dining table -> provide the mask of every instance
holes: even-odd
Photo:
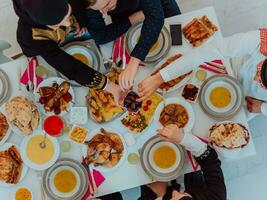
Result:
[[[110,172],[104,172],[101,174],[105,177],[105,181],[98,187],[98,192],[97,196],[100,196],[129,189],[154,182],[155,181],[144,171],[140,161],[136,164],[130,164],[126,158],[122,165],[118,168]],[[42,171],[36,171],[30,168],[25,177],[18,184],[7,187],[0,187],[0,200],[10,200],[14,198],[14,194],[17,189],[23,186],[29,188],[32,192],[34,200],[42,200],[40,187]],[[201,45],[208,45],[220,40],[223,38],[219,22],[213,7],[204,8],[165,19],[165,26],[169,29],[169,24],[180,24],[184,25],[196,17],[201,17],[205,15],[218,27],[218,31],[206,42]],[[26,68],[28,61],[26,57],[21,57],[7,63],[0,65],[0,69],[4,70],[10,79],[10,96],[33,95],[25,91],[24,86],[21,86],[18,79],[18,72]],[[219,121],[207,115],[202,109],[199,102],[191,103],[195,114],[195,122],[191,133],[207,140],[210,127]],[[126,146],[127,154],[134,153],[139,154],[141,148],[147,140],[156,134],[156,125],[153,120],[146,132],[138,134],[135,138],[135,144]],[[61,151],[59,158],[69,158],[82,162],[82,146],[71,142],[71,150],[68,152]],[[88,88],[84,87],[74,87],[75,99],[75,107],[86,107],[86,97],[88,93]],[[194,47],[183,37],[183,45],[177,46],[172,46],[166,58],[177,53],[184,54],[190,53]],[[136,77],[135,84],[136,85],[150,75],[156,65],[155,63],[141,66]],[[84,126],[90,131],[97,128],[104,127],[118,128],[119,119],[103,124],[98,124],[88,117],[88,121]],[[248,145],[242,151],[236,159],[240,159],[255,155],[256,153],[252,136]],[[234,117],[227,120],[241,123],[249,129],[247,119],[244,106]],[[7,142],[15,144],[19,146],[23,138],[20,134],[12,133]],[[181,175],[195,171],[187,155],[186,156],[186,161],[182,171]],[[112,52],[112,43],[100,46],[104,57],[109,58]],[[51,72],[50,76],[56,76],[54,69],[45,62],[45,60],[38,56],[39,64],[48,68]],[[234,75],[229,60],[224,58],[216,58],[223,61],[229,75]],[[167,97],[181,97],[181,88],[166,94]],[[68,139],[68,133],[57,138],[59,143]],[[127,134],[127,131],[120,129],[122,135]],[[230,162],[232,161],[222,158],[222,162]],[[208,71],[208,76],[215,75]],[[69,120],[68,114],[65,119]],[[100,69],[104,72],[104,68]]]

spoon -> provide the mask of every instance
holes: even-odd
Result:
[[[43,141],[39,144],[42,149],[44,149],[46,146],[46,141],[47,133],[45,133]]]
[[[30,74],[30,65],[27,66],[28,81],[28,82],[26,86],[27,91],[32,92],[34,88],[33,82],[31,81]]]
[[[162,95],[163,97],[163,108],[165,108],[166,101],[165,100],[167,91],[164,87]]]

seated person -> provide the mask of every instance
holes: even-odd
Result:
[[[222,164],[218,158],[216,151],[201,141],[196,137],[189,133],[183,133],[183,129],[179,129],[176,125],[170,124],[162,129],[158,130],[158,134],[162,139],[167,141],[180,143],[182,145],[194,155],[196,160],[199,164],[201,168],[201,172],[189,174],[185,175],[184,180],[185,190],[183,191],[180,190],[180,186],[174,181],[172,181],[172,186],[168,187],[167,183],[157,182],[141,187],[141,196],[138,200],[206,200],[226,200],[226,189],[223,174],[220,165]]]
[[[56,0],[57,1],[50,0],[13,0],[14,9],[19,18],[17,32],[17,40],[21,47],[23,52],[27,57],[31,57],[40,55],[52,66],[71,80],[74,80],[80,84],[87,87],[99,89],[104,89],[111,92],[114,96],[117,103],[121,92],[119,86],[113,83],[108,81],[107,77],[84,64],[70,55],[66,53],[59,47],[60,43],[64,42],[66,36],[69,32],[71,26],[75,23],[76,29],[76,33],[79,34],[79,24],[84,24],[85,18],[82,11],[84,8],[79,0],[68,0]]]
[[[125,33],[133,24],[144,21],[141,32],[140,38],[137,44],[131,53],[131,57],[127,67],[121,75],[119,82],[122,89],[129,89],[132,87],[134,79],[138,69],[140,62],[144,60],[150,49],[157,40],[164,23],[164,17],[168,17],[180,14],[179,8],[175,0],[83,0],[87,3],[88,9],[88,20],[87,25],[88,31],[97,44],[103,44],[114,40]],[[112,23],[106,26],[102,13],[110,15],[112,19]]]
[[[223,39],[210,45],[202,46],[195,49],[191,52],[183,56],[156,74],[143,80],[139,85],[139,94],[143,100],[151,94],[164,82],[166,82],[176,78],[185,73],[190,71],[206,61],[211,61],[215,59],[231,58],[243,56],[249,56],[249,58],[243,65],[238,74],[238,78],[242,84],[246,98],[248,110],[255,113],[262,113],[267,116],[267,58],[267,29],[262,29],[245,33],[240,33]]]

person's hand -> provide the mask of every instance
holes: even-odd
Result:
[[[133,85],[135,77],[136,74],[140,63],[140,60],[136,58],[132,57],[131,58],[128,64],[128,65],[124,71],[120,74],[119,79],[119,83],[120,87],[124,90],[129,90]]]
[[[100,11],[102,14],[106,14],[110,11],[114,10],[115,9],[117,4],[117,0],[109,0],[109,2],[105,7],[100,10]]]
[[[247,108],[249,112],[256,113],[261,113],[261,106],[263,102],[264,101],[251,97],[247,96],[245,99],[247,103]]]
[[[177,125],[173,124],[168,124],[170,125],[166,125],[164,128],[157,130],[158,134],[158,135],[161,139],[166,140],[172,142],[176,142],[181,143],[182,140],[184,136],[184,132],[183,129],[179,128],[178,127]]]
[[[156,91],[157,89],[164,81],[161,76],[160,73],[158,73],[152,76],[148,77],[140,83],[139,82],[138,89],[138,94],[140,98],[139,101],[142,101],[149,97],[152,93]]]
[[[190,195],[186,193],[182,193],[178,192],[175,190],[172,192],[172,196],[171,200],[179,200],[183,198],[184,197],[192,197]]]
[[[129,16],[129,19],[131,23],[131,25],[138,24],[136,23],[142,22],[146,19],[145,18],[143,11],[138,11]]]
[[[74,35],[74,39],[75,38],[81,37],[86,31],[87,33],[87,28],[86,27],[80,28],[80,26],[78,22],[75,22],[72,26],[75,30],[71,33]]]
[[[127,94],[127,91],[123,91],[120,87],[120,86],[110,81],[109,81],[107,86],[105,90],[111,93],[112,94],[113,94],[115,102],[117,105],[121,105],[123,101],[123,100]]]

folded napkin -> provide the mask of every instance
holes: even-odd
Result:
[[[114,63],[117,63],[117,60],[121,60],[122,63],[123,61],[123,52],[125,49],[125,58],[126,66],[129,62],[131,57],[129,53],[127,51],[125,47],[125,40],[124,36],[122,36],[118,38],[117,37],[114,43],[112,58]],[[144,64],[140,64],[140,66],[144,66]]]
[[[199,68],[204,69],[204,70],[212,72],[218,74],[228,74],[227,70],[226,69],[226,68],[223,70],[215,65],[204,63],[200,65]],[[223,62],[220,60],[212,60],[214,61],[210,61],[221,65],[223,65]],[[208,66],[210,65],[213,67]]]
[[[94,169],[93,170],[93,176],[95,180],[97,187],[98,187],[105,181],[105,177],[98,171]],[[88,166],[86,164],[82,163],[85,168],[86,168],[88,175],[89,180],[89,184],[93,185],[92,180],[92,175],[89,170]],[[86,193],[83,197],[82,200],[87,200],[90,196],[91,192],[89,188],[91,187],[88,187],[88,189]]]
[[[25,84],[23,85],[27,85],[30,79],[33,83],[34,81],[34,73],[33,75],[34,71],[33,69],[34,65],[33,62],[35,59],[36,65],[36,67],[35,72],[38,67],[39,66],[38,61],[36,57],[31,57],[33,58],[29,58],[28,62],[29,70],[29,77],[28,74],[27,67],[25,70],[22,75],[20,79],[20,83]],[[40,76],[36,76],[37,80],[37,86],[42,82],[42,78]]]
[[[198,170],[199,169],[199,165],[196,161],[194,157],[190,151],[187,151],[187,153],[189,160],[194,172]],[[209,143],[209,141],[205,139],[200,137],[201,136],[194,135],[203,142],[207,144]]]

